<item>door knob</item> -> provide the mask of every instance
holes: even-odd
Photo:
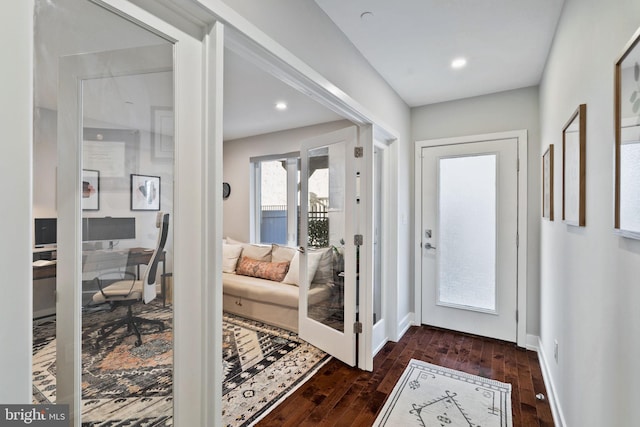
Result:
[[[435,251],[436,247],[434,246],[430,244],[432,243],[425,243],[424,248],[427,249],[434,249]]]

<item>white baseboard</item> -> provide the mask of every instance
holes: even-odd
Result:
[[[540,338],[536,335],[527,334],[526,339],[526,349],[532,351],[539,352],[539,344]]]
[[[413,312],[410,312],[402,319],[398,326],[398,337],[397,335],[395,342],[399,341],[408,330],[414,323],[414,318],[415,316]]]
[[[560,427],[564,427],[567,425],[560,405],[557,399],[557,395],[556,390],[547,361],[549,360],[546,356],[540,338],[536,336],[537,340],[536,351],[537,351],[543,377],[547,393],[546,397],[549,402],[551,408],[555,426]],[[529,344],[527,344],[528,348]]]

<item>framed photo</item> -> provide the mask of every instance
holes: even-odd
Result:
[[[626,237],[640,239],[640,28],[627,44],[615,65],[615,162],[615,202],[614,225],[617,232]]]
[[[173,160],[174,156],[174,114],[172,108],[164,107],[151,107],[151,115],[153,136],[151,145],[152,157],[156,160]]]
[[[160,181],[160,177],[134,174],[131,174],[131,210],[136,211],[160,211],[160,198],[161,194]]]
[[[100,171],[96,170],[83,169],[82,174],[82,210],[87,211],[95,211],[99,210],[100,175]]]
[[[586,220],[586,104],[581,104],[568,121],[563,130],[563,221],[569,225],[578,226],[586,226]]]
[[[543,179],[542,186],[543,191],[542,208],[542,216],[550,221],[554,221],[554,146],[552,143],[543,155],[542,159],[543,171],[542,175]]]

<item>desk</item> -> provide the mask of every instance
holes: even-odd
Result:
[[[139,247],[121,251],[100,251],[98,257],[93,257],[89,264],[86,263],[87,258],[86,254],[83,254],[83,271],[101,271],[115,268],[122,267],[119,263],[114,263],[114,259],[121,259],[120,256],[124,253],[128,253],[126,267],[136,267],[136,273],[138,278],[140,278],[140,265],[147,265],[150,261],[153,252]],[[54,263],[44,266],[33,266],[33,280],[36,280],[56,277],[57,265]],[[161,293],[163,300],[163,306],[166,306],[166,283],[165,279],[166,275],[166,252],[162,251],[158,261],[162,263],[161,286]],[[117,255],[110,258],[109,254]]]

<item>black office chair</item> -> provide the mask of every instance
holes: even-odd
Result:
[[[141,301],[146,304],[156,298],[156,276],[159,258],[163,253],[168,234],[169,218],[169,213],[158,212],[156,226],[159,230],[157,244],[144,274],[141,280],[136,280],[135,275],[125,272],[124,274],[133,277],[129,279],[116,281],[103,287],[101,278],[97,276],[94,280],[99,290],[93,296],[93,304],[100,304],[109,303],[112,311],[121,306],[127,306],[127,314],[125,318],[107,324],[101,327],[100,333],[95,343],[95,348],[99,348],[100,342],[104,340],[119,328],[126,326],[128,331],[135,333],[137,339],[134,344],[139,347],[142,343],[141,334],[138,326],[142,324],[149,324],[158,326],[161,332],[164,328],[164,323],[159,320],[146,319],[132,315],[132,306]]]

